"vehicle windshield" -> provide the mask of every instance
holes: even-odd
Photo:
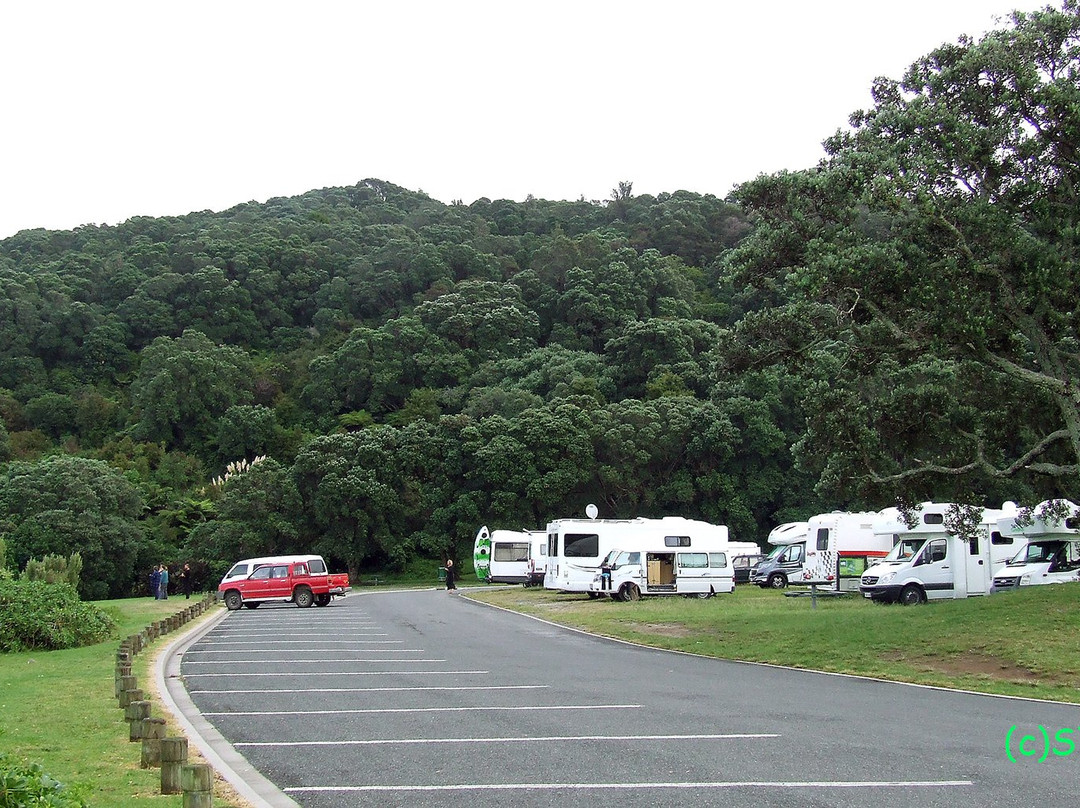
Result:
[[[883,560],[885,562],[902,562],[911,559],[921,548],[927,539],[924,538],[907,538],[897,542]]]
[[[615,561],[620,554],[620,550],[612,550],[605,556],[601,563],[601,566],[610,566],[614,565]]]
[[[1009,561],[1008,566],[1021,566],[1034,563],[1049,563],[1065,543],[1057,539],[1057,541],[1040,541],[1032,542],[1022,549]]]
[[[778,545],[772,550],[767,554],[763,560],[774,560],[785,550],[790,546],[788,545]]]

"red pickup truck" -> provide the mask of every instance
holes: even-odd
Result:
[[[313,573],[307,561],[292,561],[287,563],[275,563],[259,566],[246,577],[223,581],[219,586],[219,593],[229,610],[238,610],[243,606],[247,608],[257,608],[261,603],[271,601],[294,602],[298,606],[307,608],[313,604],[327,606],[335,596],[344,596],[349,587],[348,574]]]

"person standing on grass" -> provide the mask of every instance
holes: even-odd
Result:
[[[149,577],[150,583],[150,595],[156,599],[160,599],[160,565],[158,565],[153,567]]]
[[[162,564],[160,568],[161,569],[160,576],[160,599],[167,599],[168,595],[168,589],[169,573],[166,565]]]
[[[181,582],[181,588],[186,600],[190,598],[192,591],[192,576],[189,563],[185,563],[179,575]]]
[[[455,573],[452,560],[448,560],[446,564],[446,589],[449,591],[456,591],[455,578]]]

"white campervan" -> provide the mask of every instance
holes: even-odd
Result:
[[[834,591],[858,591],[862,576],[868,567],[885,557],[893,546],[893,536],[888,533],[875,533],[875,526],[879,521],[899,519],[899,511],[894,508],[876,512],[833,512],[812,517],[808,523],[806,541],[806,555],[801,577],[791,582],[807,585],[825,586]]]
[[[791,582],[798,582],[802,578],[806,549],[806,544],[809,526],[807,522],[793,522],[782,524],[774,528],[766,540],[775,547],[750,570],[750,581],[764,588],[784,588]]]
[[[977,534],[968,540],[946,532],[945,523],[950,504],[946,503],[923,503],[917,510],[918,523],[911,528],[897,516],[884,519],[876,524],[874,531],[890,537],[894,547],[879,563],[867,569],[861,579],[859,590],[867,598],[886,603],[897,602],[907,605],[923,603],[930,599],[961,598],[989,593],[994,571],[1007,563],[1009,549],[997,529],[998,519],[1016,511],[1014,503],[1006,503],[1002,509],[984,509]]]
[[[1023,586],[1063,583],[1080,581],[1080,507],[1065,500],[1069,515],[1062,518],[1047,517],[1047,508],[1051,503],[1045,502],[1033,509],[1030,524],[1020,524],[1011,516],[999,520],[998,529],[1004,534],[1021,538],[1028,543],[1003,568],[997,571],[993,579],[992,592],[1007,591]]]
[[[757,551],[757,545],[749,542],[729,542],[727,527],[682,517],[640,518],[626,520],[566,518],[552,521],[547,528],[548,563],[544,583],[545,588],[565,592],[587,592],[592,597],[599,597],[599,591],[593,588],[602,561],[611,551],[644,552],[653,547],[669,547],[665,540],[677,541],[676,547],[697,547],[695,543],[707,543],[711,546],[725,544],[730,556]]]
[[[479,580],[494,583],[517,583],[532,585],[542,582],[546,563],[546,532],[541,530],[495,530],[489,532],[487,526],[482,526],[479,531],[474,542],[474,566]]]
[[[632,601],[651,595],[680,595],[691,597],[707,598],[720,593],[731,593],[734,589],[734,556],[723,548],[731,547],[729,542],[709,551],[700,541],[695,545],[680,546],[678,541],[687,537],[665,536],[650,549],[628,551],[615,549],[611,551],[601,564],[601,570],[596,574],[590,593],[606,594],[615,600]]]

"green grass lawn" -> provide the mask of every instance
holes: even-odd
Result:
[[[856,595],[839,598],[819,598],[814,609],[809,597],[789,598],[781,592],[744,585],[731,594],[704,600],[680,598],[654,598],[628,603],[550,592],[540,588],[471,588],[461,591],[479,600],[604,635],[658,647],[735,660],[754,661],[993,693],[1080,703],[1080,585],[1039,586],[1001,595],[934,602],[918,607],[880,606]]]
[[[159,601],[148,598],[98,602],[118,623],[114,637],[106,642],[82,648],[59,651],[0,654],[0,749],[18,758],[42,764],[46,772],[71,788],[94,808],[165,808],[182,806],[182,795],[160,796],[160,769],[140,769],[141,743],[129,741],[129,729],[114,694],[115,657],[121,638],[139,632],[150,623],[178,612],[196,601],[175,598]],[[177,635],[171,634],[157,640],[135,658],[133,669],[141,689],[148,692],[152,678],[151,663],[153,656]],[[222,808],[239,805],[216,790],[214,804]],[[160,701],[154,701],[152,715],[164,717]]]

